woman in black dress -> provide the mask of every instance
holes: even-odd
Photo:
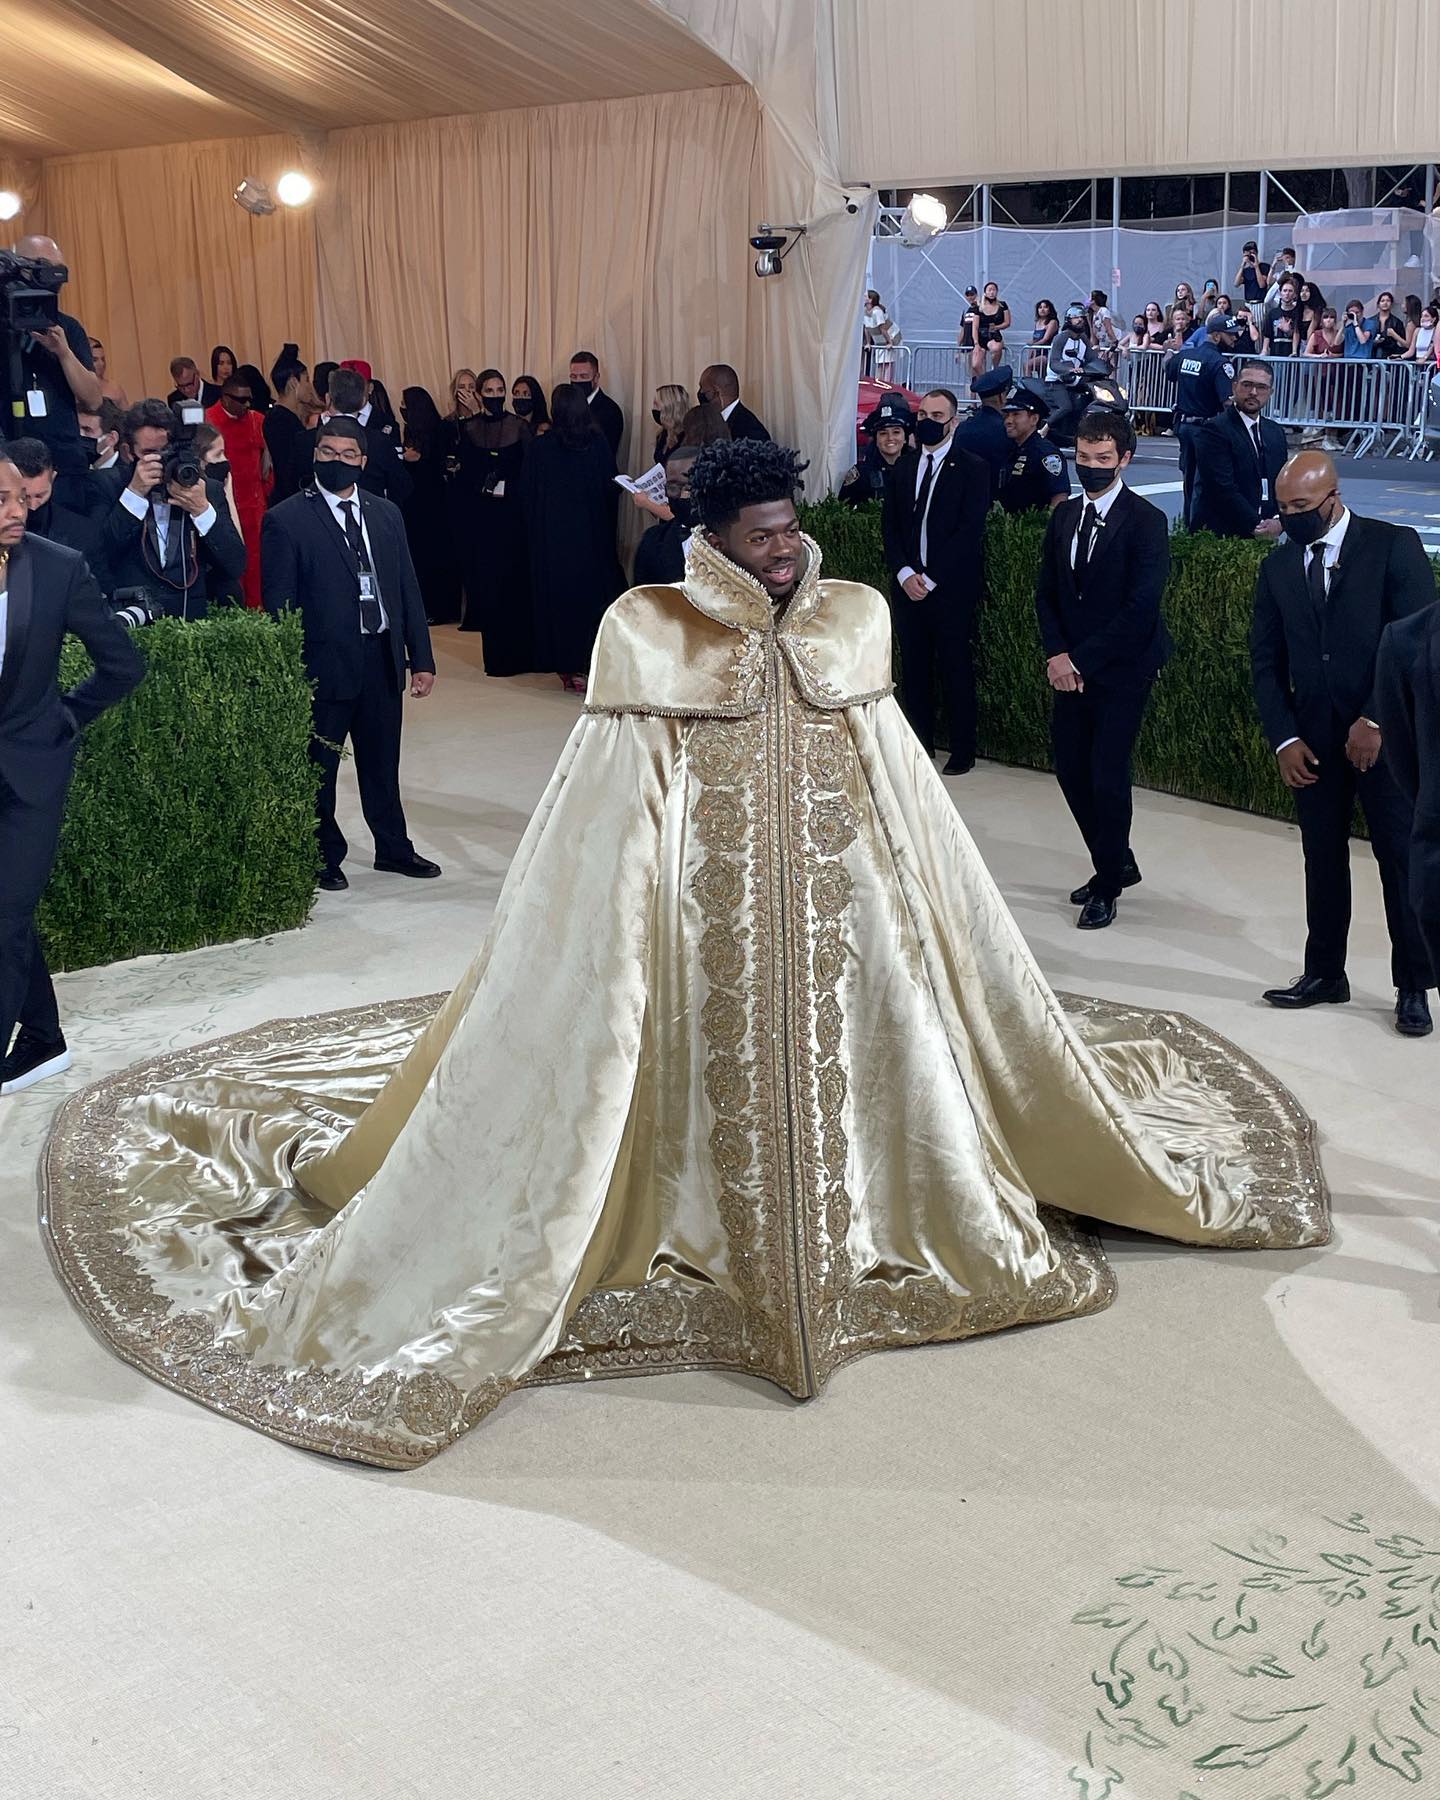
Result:
[[[451,424],[456,470],[451,483],[451,501],[465,589],[463,631],[481,631],[484,668],[489,676],[506,676],[529,672],[534,666],[524,561],[524,534],[518,499],[519,480],[531,437],[529,427],[506,409],[507,382],[498,370],[486,369],[477,377],[473,391],[463,384],[456,387],[456,412]]]
[[[535,376],[521,375],[515,378],[511,391],[511,405],[515,415],[528,425],[533,435],[542,435],[550,429],[550,416],[543,387]]]
[[[313,465],[312,425],[319,412],[319,399],[296,344],[286,343],[272,368],[270,377],[277,396],[275,405],[264,415],[263,429],[275,479],[267,504],[272,507],[300,491],[310,481]]]
[[[616,548],[615,462],[608,445],[592,422],[590,411],[580,390],[562,383],[551,396],[552,430],[530,445],[520,483],[534,607],[535,667],[557,673],[566,689],[583,693],[598,625],[605,610],[625,588]]]
[[[447,493],[449,434],[432,397],[424,387],[407,387],[402,392],[403,456],[413,486],[402,508],[407,536],[429,623],[454,623],[461,615],[460,575],[453,543]]]

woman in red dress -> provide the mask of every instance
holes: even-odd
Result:
[[[260,539],[268,492],[274,481],[261,416],[252,410],[253,395],[247,380],[237,372],[224,381],[220,400],[205,413],[206,420],[220,432],[230,467],[232,491],[247,554],[243,583],[245,605],[257,609],[262,606]]]

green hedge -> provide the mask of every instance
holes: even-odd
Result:
[[[204,621],[160,620],[134,634],[149,669],[143,685],[84,732],[56,867],[39,911],[38,924],[53,968],[66,969],[277,932],[304,924],[312,904],[319,867],[315,817],[316,771],[308,756],[312,699],[301,661],[301,626],[294,614],[279,621],[239,609],[221,611]],[[61,664],[64,685],[83,677],[89,658],[72,639]]]
[[[1251,690],[1248,638],[1256,573],[1269,547],[1255,540],[1231,540],[1177,529],[1171,536],[1171,572],[1164,599],[1165,618],[1177,650],[1158,681],[1136,752],[1135,778],[1143,786],[1287,820],[1294,817],[1293,806],[1260,730]],[[981,613],[979,644],[980,755],[1008,764],[1050,769],[1050,695],[1033,601],[1046,520],[1038,512],[1013,518],[996,508],[987,522],[987,597]],[[857,509],[831,499],[803,510],[805,526],[821,545],[827,574],[868,583],[889,595],[889,578],[882,551],[878,504]]]

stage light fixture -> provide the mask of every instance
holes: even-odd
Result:
[[[253,216],[265,216],[275,212],[275,205],[266,184],[252,177],[242,179],[234,191],[233,197],[236,203]]]
[[[913,195],[901,220],[899,234],[905,248],[919,248],[946,228],[948,217],[944,204],[929,194],[918,193]]]
[[[314,191],[312,179],[302,172],[291,170],[281,174],[276,184],[276,196],[282,204],[292,207],[303,205],[311,199]]]
[[[22,209],[22,200],[19,194],[10,190],[0,191],[0,221],[8,221],[18,216]]]

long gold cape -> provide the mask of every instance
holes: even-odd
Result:
[[[821,579],[818,549],[778,628],[763,589],[696,536],[683,586],[634,589],[604,619],[586,707],[510,869],[486,942],[452,995],[272,1025],[134,1068],[71,1099],[45,1152],[46,1225],[67,1287],[119,1355],[173,1388],[284,1441],[385,1467],[412,1467],[448,1444],[519,1384],[696,1367],[743,1370],[810,1397],[844,1361],[875,1348],[926,1343],[1098,1310],[1113,1296],[1108,1264],[1075,1215],[1207,1246],[1294,1246],[1325,1241],[1329,1215],[1309,1122],[1283,1088],[1229,1045],[1184,1018],[1053,996],[934,771],[890,696],[890,626],[884,601],[867,587]]]

